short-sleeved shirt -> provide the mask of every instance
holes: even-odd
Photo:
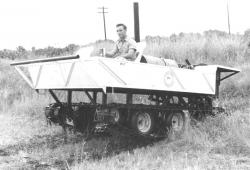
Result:
[[[121,54],[126,54],[128,53],[130,49],[134,49],[136,52],[136,44],[135,40],[132,39],[127,37],[128,38],[126,38],[123,40],[119,39],[115,44],[117,51],[115,55],[116,56],[123,55]]]

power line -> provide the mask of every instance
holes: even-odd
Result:
[[[109,8],[101,7],[97,9],[101,10],[102,11],[97,13],[101,13],[103,17],[104,31],[105,40],[107,40],[106,31],[106,25],[105,18],[105,14],[109,12],[105,11],[106,10]]]

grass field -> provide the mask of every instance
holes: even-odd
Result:
[[[2,59],[0,61],[0,118],[1,122],[0,127],[0,169],[119,169],[169,169],[173,170],[182,169],[222,169],[250,169],[250,109],[249,105],[250,93],[250,62],[246,44],[243,36],[239,35],[227,36],[188,34],[184,35],[167,37],[146,37],[147,47],[144,53],[160,57],[171,58],[176,60],[182,64],[187,57],[193,64],[205,63],[212,64],[216,63],[236,67],[242,69],[241,73],[222,83],[220,98],[216,103],[226,109],[230,116],[218,115],[194,126],[190,126],[184,137],[176,139],[172,138],[158,141],[150,139],[143,139],[138,137],[126,135],[115,131],[110,135],[96,135],[86,140],[86,136],[82,134],[73,134],[69,132],[66,137],[60,127],[56,126],[48,127],[43,114],[43,108],[49,103],[54,101],[46,94],[38,95],[31,89],[25,83],[9,65],[10,61]],[[96,49],[103,47],[112,48],[112,42],[107,43],[101,42],[96,43]]]

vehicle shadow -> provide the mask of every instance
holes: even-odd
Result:
[[[30,167],[44,167],[45,165],[49,168],[58,168],[62,169],[65,168],[65,161],[70,166],[76,163],[79,163],[84,160],[99,160],[106,157],[111,157],[116,155],[122,152],[129,152],[133,155],[134,149],[144,147],[150,146],[162,139],[158,139],[150,137],[145,137],[138,135],[125,132],[115,128],[112,128],[107,131],[99,133],[84,134],[80,133],[75,133],[71,132],[55,134],[56,135],[40,136],[38,135],[28,142],[20,143],[13,145],[8,146],[1,148],[2,156],[9,155],[7,156],[15,155],[19,155],[20,151],[26,153],[24,159],[26,160],[25,164],[21,163],[19,168]]]
[[[105,147],[105,151],[103,155],[99,155],[101,156],[96,158],[100,158],[109,156],[113,156],[122,152],[128,152],[133,153],[134,149],[144,147],[150,146],[159,141],[163,139],[161,138],[156,138],[147,136],[143,136],[125,131],[120,129],[114,128],[115,129],[110,129],[105,133],[96,134],[92,137],[86,142],[92,142],[92,140],[101,140],[105,139],[106,140]],[[96,159],[94,156],[93,159]]]

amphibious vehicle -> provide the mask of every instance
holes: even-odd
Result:
[[[213,105],[213,100],[218,98],[220,82],[241,71],[237,69],[219,65],[208,65],[204,64],[196,65],[191,65],[187,60],[185,65],[178,64],[174,60],[159,58],[143,55],[142,50],[138,52],[136,61],[127,61],[101,57],[98,56],[90,57],[90,48],[85,48],[82,53],[72,56],[50,58],[18,62],[11,64],[28,84],[32,88],[37,91],[45,90],[49,92],[55,101],[45,108],[45,113],[48,120],[59,124],[64,128],[68,126],[72,127],[77,131],[83,132],[103,127],[116,126],[124,127],[142,135],[150,135],[161,136],[169,133],[171,130],[177,132],[183,132],[188,119],[201,120],[208,115],[214,115],[216,109]],[[63,91],[67,93],[67,100],[65,103],[58,95],[57,91]],[[81,102],[73,102],[71,98],[75,95],[85,96]]]

